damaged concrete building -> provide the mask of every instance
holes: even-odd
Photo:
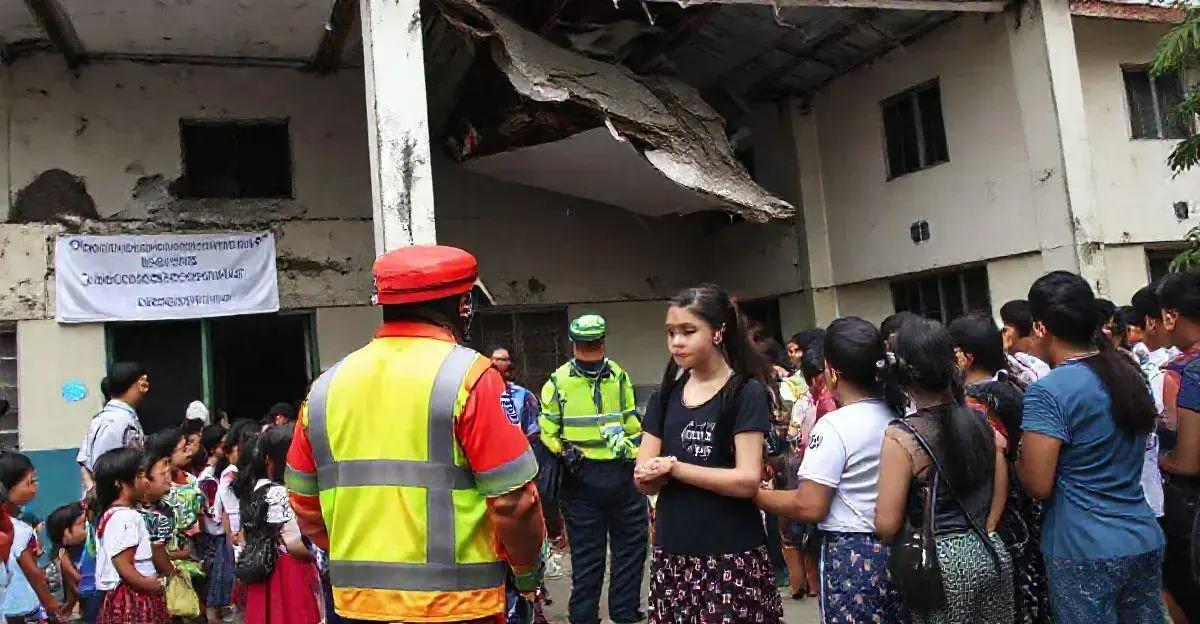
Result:
[[[1102,291],[1121,301],[1162,268],[1164,255],[1197,220],[1197,176],[1171,177],[1164,160],[1186,125],[1168,114],[1188,83],[1183,77],[1150,77],[1145,68],[1157,39],[1180,14],[1158,5],[1100,0],[431,0],[0,0],[0,392],[15,406],[0,424],[6,444],[29,452],[42,470],[46,508],[75,491],[74,450],[99,404],[98,382],[108,361],[137,358],[151,369],[154,389],[142,417],[151,429],[176,421],[194,398],[235,417],[258,417],[268,404],[298,399],[311,376],[369,339],[379,318],[371,303],[370,264],[380,250],[435,241],[474,251],[481,263],[481,310],[472,335],[476,346],[510,344],[534,387],[566,356],[565,319],[584,310],[604,313],[611,323],[610,349],[644,389],[655,383],[666,357],[660,334],[664,300],[686,285],[708,280],[727,287],[777,337],[851,313],[875,320],[901,308],[944,319],[1020,296],[1039,273],[1055,267],[1081,271]],[[279,312],[140,322],[65,323],[57,309],[55,240],[66,235],[139,236],[250,232],[273,234]]]

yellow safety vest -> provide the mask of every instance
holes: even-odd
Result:
[[[615,362],[608,360],[602,374],[597,378],[590,378],[578,370],[572,362],[568,362],[554,372],[542,390],[542,409],[539,419],[542,441],[552,453],[562,454],[562,442],[568,442],[579,448],[586,459],[600,461],[636,458],[642,435],[641,423],[637,412],[633,384],[627,372]],[[605,431],[611,428],[619,430],[624,440],[614,447],[606,438]]]
[[[454,426],[472,386],[490,363],[473,350],[441,340],[415,337],[376,340],[333,366],[315,382],[308,403],[309,435],[316,465],[321,511],[330,537],[329,570],[337,611],[348,618],[416,622],[439,622],[487,617],[504,612],[506,564],[500,559],[484,499],[456,441]]]

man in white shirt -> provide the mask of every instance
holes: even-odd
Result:
[[[147,371],[139,364],[131,362],[118,362],[110,366],[107,375],[101,384],[101,390],[107,402],[98,414],[92,419],[77,456],[77,461],[81,466],[85,493],[91,486],[95,460],[110,450],[127,447],[142,448],[144,441],[144,433],[136,411],[143,402],[150,388]]]

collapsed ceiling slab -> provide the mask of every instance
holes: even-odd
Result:
[[[488,45],[491,60],[523,102],[512,107],[523,112],[518,120],[497,120],[488,128],[467,126],[458,137],[451,137],[452,155],[461,162],[475,160],[480,172],[506,171],[506,180],[522,170],[520,183],[603,201],[641,212],[678,213],[715,209],[731,211],[757,223],[793,215],[794,207],[758,186],[737,159],[725,133],[724,120],[700,96],[696,90],[676,79],[637,77],[625,67],[596,60],[558,46],[529,31],[499,11],[472,0],[438,0],[443,16],[458,29]],[[600,129],[575,142],[594,154],[616,159],[630,158],[643,168],[648,165],[695,197],[671,200],[671,205],[651,211],[637,202],[621,200],[612,193],[597,197],[594,190],[628,183],[621,179],[605,179],[603,185],[589,184],[590,195],[574,193],[562,183],[562,149],[537,150],[533,147]],[[524,162],[506,158],[501,164],[487,165],[483,160],[502,157],[512,149],[523,152]],[[541,164],[557,163],[559,170],[536,171]],[[465,102],[478,109],[497,102]],[[581,167],[588,167],[588,159],[573,159]],[[552,109],[562,107],[566,114],[554,114]],[[636,170],[635,163],[629,163],[628,171]]]

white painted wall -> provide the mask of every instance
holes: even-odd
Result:
[[[105,374],[105,344],[103,324],[60,325],[51,320],[30,320],[17,323],[19,407],[19,437],[22,451],[75,447],[82,440],[91,419],[103,404],[98,385]],[[66,381],[79,380],[89,389],[89,395],[81,401],[70,403],[62,398],[61,389]]]
[[[1132,296],[1135,292],[1149,283],[1149,266],[1145,248],[1141,245],[1117,245],[1105,247],[1104,252],[1108,275],[1109,292],[1108,297],[1118,305],[1128,305]]]
[[[1038,253],[1034,253],[993,260],[987,264],[987,271],[993,312],[999,323],[999,308],[1010,300],[1027,299],[1029,289],[1033,282],[1047,271],[1043,264],[1043,256]]]
[[[834,283],[844,284],[1036,250],[1038,237],[1031,201],[1031,187],[1015,89],[1006,20],[964,15],[930,35],[832,83],[815,97],[822,186]],[[939,78],[950,162],[887,181],[880,101],[933,78]],[[909,226],[919,218],[929,221],[933,238],[923,245],[914,245],[909,238]]]
[[[1152,58],[1158,40],[1170,25],[1076,17],[1073,21],[1084,93],[1104,238],[1106,243],[1180,241],[1189,228],[1200,223],[1200,170],[1174,177],[1165,164],[1176,140],[1132,140],[1128,103],[1121,70],[1123,65],[1147,64]],[[1173,204],[1178,201],[1189,202],[1193,217],[1180,221],[1174,215]]]

